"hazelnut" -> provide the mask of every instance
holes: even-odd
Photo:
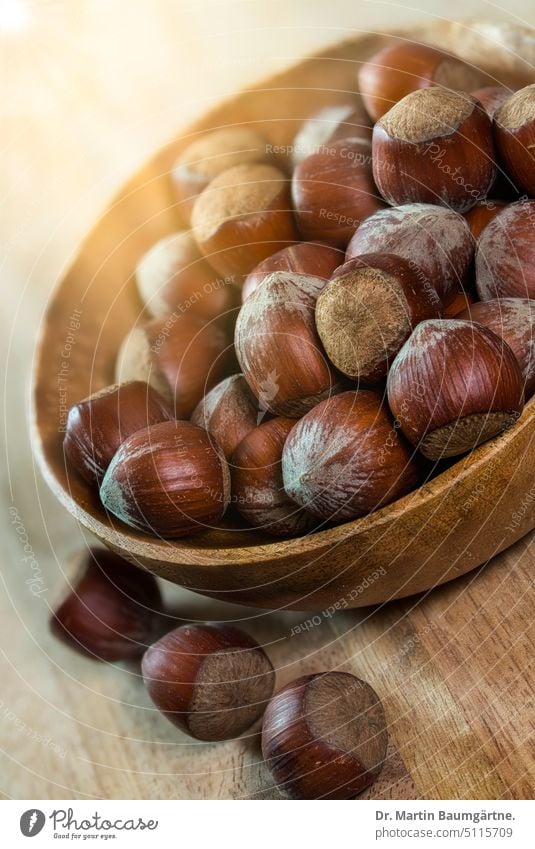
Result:
[[[497,109],[501,107],[511,96],[511,90],[503,86],[486,86],[471,92],[472,96],[476,98],[487,112],[492,120]]]
[[[476,287],[480,300],[486,300],[505,297],[514,297],[535,299],[535,241],[533,237],[535,221],[535,200],[526,200],[509,204],[496,215],[487,225],[481,234],[476,251]]]
[[[511,349],[517,360],[522,374],[525,400],[529,399],[535,392],[535,300],[515,298],[503,298],[482,302],[473,303],[456,317],[460,319],[474,321],[488,328],[505,341]]]
[[[381,770],[386,756],[388,736],[384,711],[378,696],[369,684],[348,673],[336,672],[324,672],[305,676],[287,685],[270,700],[265,713],[262,732],[262,749],[264,758],[280,790],[295,799],[352,799],[375,781]]]
[[[172,412],[166,401],[146,382],[136,381],[129,383],[110,386],[95,393],[71,407],[69,411],[63,445],[65,454],[69,462],[85,480],[91,483],[100,482],[108,466],[121,443],[135,431],[172,418]]]
[[[188,417],[205,393],[220,381],[225,371],[228,351],[228,341],[225,331],[214,322],[207,324],[194,315],[183,315],[174,320],[176,316],[153,320],[144,327],[151,352],[152,362],[155,368],[164,378],[173,398],[177,417]]]
[[[294,138],[292,156],[294,168],[305,158],[309,155],[320,151],[323,146],[343,138],[360,138],[371,143],[372,130],[368,116],[363,107],[358,105],[354,102],[328,106],[321,109],[306,120]]]
[[[149,383],[151,387],[171,403],[172,398],[171,391],[164,377],[153,364],[151,351],[144,324],[133,328],[121,342],[117,355],[115,366],[115,380],[117,384],[139,381]]]
[[[391,362],[418,323],[426,319],[438,317],[442,311],[442,305],[436,291],[407,260],[392,254],[374,253],[353,258],[335,271],[331,280],[321,293],[317,301],[315,317],[319,336],[329,359],[338,370],[352,379],[372,383],[382,380],[386,375]]]
[[[496,145],[507,174],[520,189],[532,197],[535,193],[535,158],[533,154],[533,149],[535,145],[535,83],[516,92],[501,106],[497,109],[494,115],[494,130]]]
[[[98,659],[112,662],[139,657],[157,636],[162,605],[161,595],[155,578],[149,573],[137,568],[117,555],[104,549],[91,548],[79,554],[81,572],[69,594],[52,615],[50,622],[52,632],[71,647],[82,653]]]
[[[290,499],[284,490],[281,463],[281,458],[285,440],[295,424],[295,420],[281,417],[267,421],[249,432],[247,436],[241,441],[233,456],[231,475],[232,481],[232,498],[238,511],[251,525],[268,533],[278,536],[291,536],[305,533],[317,525],[317,520]]]
[[[226,509],[230,495],[230,479],[227,463],[221,451],[204,429],[182,420],[158,424],[135,433],[122,444],[108,468],[100,489],[101,501],[106,509],[126,524],[138,530],[166,538],[175,538],[201,531],[219,521]]]
[[[490,330],[475,323],[453,319],[425,321],[419,324],[394,361],[388,375],[387,388],[389,405],[407,439],[428,459],[436,460],[465,453],[513,424],[522,410],[522,381],[520,369],[510,348]]]
[[[240,442],[256,427],[259,416],[258,403],[251,391],[243,375],[237,374],[225,379],[204,396],[195,409],[191,417],[192,423],[207,430],[216,440],[228,461]]]
[[[277,271],[288,271],[311,276],[329,279],[332,273],[344,260],[344,253],[338,249],[319,242],[302,242],[287,247],[277,252],[260,263],[253,269],[247,277],[242,290],[242,298],[243,302],[260,284],[268,274]]]
[[[359,89],[366,109],[374,121],[378,120],[396,103],[415,90],[436,86],[468,92],[482,83],[481,73],[458,58],[429,45],[399,40],[375,54],[361,66],[358,76]]]
[[[225,624],[186,624],[170,632],[149,648],[143,656],[142,671],[144,682],[150,697],[159,710],[175,725],[194,738],[206,741],[219,741],[237,737],[253,725],[262,714],[274,687],[274,671],[268,657],[256,641],[240,630]]]
[[[203,396],[221,380],[225,371],[228,354],[227,335],[216,322],[206,323],[195,314],[170,314],[135,328],[127,338],[119,354],[116,369],[116,378],[120,382],[126,378],[146,380],[168,398],[173,399],[177,418],[188,418]]]
[[[445,308],[443,317],[447,319],[455,317],[468,308],[475,301],[470,293],[461,290],[457,294],[452,302]]]
[[[470,229],[473,238],[476,242],[489,222],[507,205],[505,201],[494,199],[485,199],[478,202],[472,209],[465,213],[464,217]]]
[[[225,171],[235,166],[256,163],[270,163],[272,158],[265,140],[252,129],[245,127],[227,127],[212,131],[194,140],[179,156],[172,167],[172,178],[182,218],[189,223],[196,196],[215,178]]]
[[[345,521],[365,515],[403,496],[418,484],[419,469],[412,457],[412,451],[400,435],[379,393],[367,390],[345,392],[318,404],[297,423],[287,438],[283,451],[282,464],[284,486],[289,497],[316,516],[328,520]]]
[[[263,164],[248,164],[234,167],[217,176],[198,197],[195,203],[192,215],[193,230],[198,246],[215,270],[222,275],[234,276],[236,283],[241,284],[243,276],[250,272],[255,265],[284,246],[297,240],[297,235],[291,207],[289,182],[283,173],[275,167]]]
[[[490,118],[475,98],[469,95],[440,88],[428,88],[415,91],[396,104],[375,125],[373,133],[373,173],[377,187],[386,200],[393,205],[414,202],[424,202],[448,207],[462,213],[486,196],[496,177],[495,159]]]
[[[322,240],[339,247],[345,247],[357,226],[366,218],[383,206],[372,178],[371,155],[369,145],[361,139],[343,139],[331,144],[326,148],[305,158],[294,170],[292,181],[292,194],[297,225],[303,239],[312,240]]]
[[[165,237],[156,243],[142,258],[136,268],[136,278],[139,294],[146,309],[152,317],[160,318],[170,313],[189,310],[203,319],[209,321],[223,315],[236,304],[236,288],[229,281],[217,279],[214,271],[200,253],[192,234],[188,232],[177,232]]]
[[[253,393],[258,400],[260,409],[279,415],[297,417],[335,390],[336,381],[323,350],[315,327],[314,314],[317,297],[326,284],[324,279],[287,272],[275,272],[267,277],[242,306],[236,323],[235,350],[242,371]]]
[[[474,248],[466,222],[460,214],[452,210],[426,203],[412,203],[380,210],[368,218],[359,226],[348,245],[346,253],[347,260],[363,254],[378,253],[396,254],[409,261],[413,269],[435,289],[443,303],[447,304],[454,298],[468,271],[473,255]]]

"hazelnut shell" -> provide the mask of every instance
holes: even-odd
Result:
[[[53,634],[76,650],[93,658],[112,662],[139,657],[157,636],[162,600],[156,580],[151,574],[140,569],[113,553],[104,549],[92,548],[80,553],[82,573],[74,583],[68,595],[52,614],[50,624]]]
[[[372,144],[374,180],[381,194],[392,205],[420,202],[441,205],[462,213],[468,210],[487,194],[495,179],[496,171],[491,120],[477,100],[469,95],[440,88],[428,88],[415,91],[408,95],[385,114],[374,127]]]
[[[222,452],[205,430],[188,422],[174,421],[152,426],[134,434],[121,445],[108,468],[100,489],[101,500],[106,510],[133,528],[165,538],[175,538],[199,532],[217,523],[225,512],[230,496],[230,481],[228,467]]]
[[[329,144],[327,148],[308,156],[295,168],[292,179],[292,195],[297,225],[302,238],[306,240],[320,240],[344,249],[359,223],[384,206],[372,178],[370,147],[366,142],[358,139],[344,139]]]
[[[283,448],[287,437],[295,424],[295,419],[278,417],[264,423],[250,432],[240,443],[233,457],[231,467],[232,491],[232,500],[241,516],[256,528],[268,534],[287,537],[307,533],[317,525],[317,520],[289,498],[284,489],[281,462]]]
[[[225,127],[203,135],[193,141],[179,156],[173,166],[171,174],[179,206],[179,212],[183,220],[189,224],[195,199],[209,184],[212,180],[228,169],[240,165],[262,162],[270,163],[272,159],[265,140],[253,130],[247,127]]]
[[[406,494],[418,484],[419,468],[412,456],[413,452],[400,434],[379,394],[370,390],[347,391],[318,404],[297,423],[287,438],[282,455],[283,484],[289,497],[313,514],[326,520],[347,521],[370,513]]]
[[[377,121],[396,103],[415,90],[435,86],[467,91],[482,85],[483,75],[478,70],[458,58],[429,45],[403,40],[398,40],[374,55],[360,67],[358,78],[359,89],[365,106],[373,121]]]
[[[241,286],[245,275],[261,261],[276,251],[298,240],[291,207],[289,181],[279,169],[266,164],[249,164],[234,167],[216,177],[197,198],[192,212],[192,227],[199,248],[216,271]]]
[[[202,319],[209,321],[223,315],[234,306],[237,300],[237,289],[226,280],[218,279],[216,273],[201,255],[191,232],[184,231],[171,234],[158,241],[140,260],[136,268],[136,280],[139,294],[147,312],[154,318],[160,318],[172,313],[180,314],[190,311]]]
[[[347,245],[346,260],[365,254],[376,253],[396,254],[409,262],[420,278],[435,289],[445,306],[453,299],[466,277],[474,252],[474,247],[466,221],[460,214],[450,209],[427,203],[411,203],[380,210],[362,222]]]
[[[407,439],[428,459],[436,460],[465,453],[515,423],[523,407],[523,385],[520,369],[512,351],[505,342],[485,327],[472,322],[454,319],[421,322],[394,360],[388,376],[387,387],[389,405]]]
[[[195,409],[191,417],[192,423],[207,430],[214,438],[223,451],[226,458],[230,460],[236,448],[251,430],[255,428],[261,415],[258,409],[258,403],[242,374],[236,374],[225,379],[204,396]]]
[[[407,260],[393,254],[372,253],[353,258],[335,271],[331,280],[318,297],[315,314],[317,330],[328,357],[338,370],[352,379],[375,384],[386,376],[389,365],[417,324],[425,319],[437,317],[442,313],[442,305],[436,291]]]
[[[242,371],[254,395],[259,401],[260,410],[266,410],[274,414],[297,418],[321,399],[336,390],[338,379],[334,374],[323,351],[315,326],[314,315],[316,299],[326,284],[324,279],[287,272],[275,272],[267,277],[242,306],[236,323],[235,338],[235,350]]]
[[[288,271],[325,279],[329,279],[332,273],[345,260],[343,251],[320,242],[302,242],[282,249],[266,259],[254,268],[247,277],[242,292],[242,298],[243,302],[259,286],[268,275],[276,271]]]
[[[173,418],[170,406],[147,382],[136,381],[128,383],[111,386],[97,392],[70,408],[67,420],[66,432],[63,444],[65,454],[70,464],[90,483],[100,483],[108,466],[121,443],[138,430]]]
[[[488,328],[505,341],[512,351],[516,358],[521,370],[523,381],[525,400],[529,399],[535,392],[535,300],[516,298],[503,298],[482,302],[472,303],[462,312],[457,315],[457,319],[474,321]]]
[[[225,331],[215,322],[207,323],[193,314],[175,315],[150,321],[143,328],[149,348],[153,368],[163,379],[174,402],[175,413],[178,419],[189,417],[203,396],[221,381],[225,371],[228,354],[228,340]]]
[[[242,631],[227,624],[200,623],[184,625],[167,634],[147,650],[142,661],[142,673],[147,691],[155,704],[172,723],[194,738],[207,741],[216,741],[234,738],[246,731],[262,714],[266,703],[273,691],[275,674],[268,657],[256,641]]]
[[[535,160],[533,153],[535,142],[535,83],[516,92],[494,112],[494,132],[497,148],[506,173],[517,187],[531,197],[535,196]]]
[[[380,700],[370,685],[350,674],[339,672],[325,672],[305,676],[288,684],[271,699],[265,713],[262,732],[262,750],[265,761],[281,791],[295,799],[352,799],[373,782],[381,771],[386,755],[388,740],[385,716]]]
[[[506,297],[514,297],[535,299],[535,240],[533,236],[535,221],[535,200],[524,200],[507,205],[487,224],[478,241],[476,252],[476,286],[479,298],[483,301]]]

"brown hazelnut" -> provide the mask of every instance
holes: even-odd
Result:
[[[235,738],[251,727],[262,714],[266,703],[273,693],[275,674],[268,657],[256,641],[242,631],[229,625],[203,623],[184,625],[168,633],[146,651],[142,661],[142,673],[148,693],[159,710],[175,725],[194,738],[206,741],[217,741]]]
[[[418,484],[419,469],[412,457],[412,451],[396,428],[387,408],[378,393],[366,390],[346,392],[326,400],[316,406],[297,423],[287,438],[283,451],[282,462],[284,487],[289,497],[316,516],[328,520],[345,521],[365,515],[405,495]]]
[[[496,215],[487,225],[481,234],[476,251],[476,287],[480,300],[486,300],[505,297],[514,297],[535,299],[535,241],[533,237],[535,222],[535,200],[526,200],[509,204]]]
[[[471,92],[472,96],[476,98],[482,105],[492,119],[497,109],[501,107],[511,96],[511,90],[503,86],[485,86]]]
[[[396,104],[375,125],[373,133],[373,173],[378,190],[392,205],[415,202],[424,202],[448,207],[462,213],[486,196],[496,177],[495,159],[490,118],[476,99],[472,96],[440,88],[429,88],[415,91]]]
[[[465,91],[470,91],[482,84],[482,74],[474,68],[458,58],[429,45],[398,39],[394,44],[382,49],[361,66],[358,76],[359,89],[368,112],[374,121],[378,120],[396,103],[415,90],[436,86]]]
[[[288,684],[271,699],[265,713],[262,732],[262,750],[265,761],[281,791],[295,799],[352,799],[375,781],[381,770],[386,756],[388,735],[383,707],[376,693],[369,684],[348,673],[336,672],[324,672],[302,677]]]
[[[208,321],[223,315],[234,306],[237,300],[237,289],[231,282],[217,278],[213,269],[201,255],[192,234],[184,231],[171,234],[158,241],[142,258],[136,268],[136,282],[141,299],[147,311],[155,318],[163,317],[173,312],[191,312]]]
[[[120,444],[136,431],[154,424],[174,418],[169,405],[147,382],[136,381],[129,383],[110,386],[97,392],[70,408],[68,416],[63,446],[65,454],[70,464],[90,483],[99,483]]]
[[[323,279],[291,272],[274,272],[253,292],[242,306],[236,323],[235,350],[242,371],[254,395],[259,401],[259,408],[278,415],[297,418],[324,397],[335,391],[338,379],[333,373],[323,350],[315,327],[314,314],[316,299],[326,284]]]
[[[234,167],[217,176],[198,197],[195,203],[192,215],[193,230],[198,246],[214,269],[222,275],[234,277],[235,282],[241,286],[243,276],[249,273],[255,265],[276,251],[298,239],[291,207],[289,182],[281,171],[272,166],[261,164],[249,164]]]
[[[303,239],[324,241],[339,247],[345,247],[356,228],[366,218],[384,205],[378,194],[372,177],[370,145],[359,139],[344,139],[329,144],[326,148],[305,158],[295,169],[292,180],[292,194],[297,225]]]
[[[294,168],[309,155],[320,151],[323,146],[344,138],[360,138],[371,143],[372,130],[369,118],[364,108],[353,101],[347,103],[328,106],[324,107],[309,117],[304,123],[294,138],[292,156]]]
[[[228,169],[240,165],[256,163],[271,163],[272,157],[265,140],[252,129],[245,127],[225,127],[205,134],[196,139],[179,155],[172,168],[172,178],[179,205],[179,211],[184,221],[189,222],[196,197],[215,178]]]
[[[496,145],[506,172],[519,189],[531,196],[535,195],[535,158],[533,154],[535,143],[535,83],[516,92],[501,106],[497,109],[494,115],[494,132]]]
[[[112,662],[139,657],[157,636],[162,605],[161,595],[155,578],[149,573],[137,568],[117,555],[104,549],[92,548],[80,553],[78,558],[81,571],[69,594],[52,615],[50,622],[52,632],[71,647],[82,653],[98,659]]]
[[[239,513],[255,528],[276,536],[292,536],[306,533],[317,525],[317,520],[291,500],[284,490],[281,463],[281,458],[285,440],[296,422],[292,419],[279,417],[266,422],[252,430],[248,434],[240,443],[233,456],[231,469],[232,489],[232,499]]]
[[[504,298],[481,302],[473,303],[456,317],[463,320],[471,320],[488,328],[505,341],[511,349],[517,360],[522,374],[525,400],[529,399],[535,392],[535,300],[515,298]]]
[[[477,241],[482,232],[490,221],[507,205],[505,201],[496,199],[485,199],[478,202],[472,209],[465,213],[464,217],[470,229],[473,239]]]
[[[164,377],[154,365],[147,335],[144,324],[135,326],[127,335],[120,344],[115,365],[115,380],[117,384],[122,384],[137,381],[146,382],[171,404],[172,396],[170,389]]]
[[[257,425],[260,415],[257,401],[250,389],[243,375],[237,374],[225,379],[204,396],[195,409],[191,417],[192,423],[207,430],[214,437],[221,448],[227,460],[231,459],[232,455],[239,444]]]
[[[466,222],[460,214],[452,210],[426,203],[411,203],[380,210],[368,218],[359,226],[348,245],[346,253],[347,260],[360,255],[374,253],[384,253],[395,254],[407,260],[421,279],[434,288],[445,305],[455,296],[467,273],[473,256],[474,248]]]
[[[447,319],[455,317],[468,308],[474,301],[473,297],[470,293],[460,290],[453,301],[444,309],[443,318]]]
[[[204,429],[183,421],[161,423],[135,433],[122,444],[108,468],[100,489],[101,500],[106,510],[133,528],[165,538],[175,538],[199,532],[219,521],[224,513],[230,498],[230,479],[228,467],[222,452]]]
[[[322,291],[317,301],[315,316],[319,336],[329,359],[338,370],[352,379],[370,383],[378,382],[385,377],[391,362],[418,323],[426,319],[438,317],[442,311],[442,305],[436,291],[409,261],[393,254],[373,253],[353,258],[335,271],[331,281]]]
[[[119,353],[116,370],[116,379],[120,382],[126,379],[146,380],[168,398],[173,400],[176,418],[188,418],[203,396],[222,379],[229,355],[227,335],[221,326],[215,322],[207,323],[192,313],[182,314],[172,314],[161,319],[157,319],[135,328],[126,339]]]
[[[329,279],[333,271],[344,262],[344,255],[343,251],[319,242],[303,242],[287,247],[277,252],[260,263],[253,269],[247,277],[242,292],[242,301],[246,299],[270,273],[277,271],[289,271],[321,278]]]
[[[436,460],[465,453],[514,424],[522,408],[522,379],[519,366],[510,348],[490,330],[473,322],[454,320],[431,320],[419,324],[394,361],[388,375],[387,388],[389,405],[407,439],[428,459]]]

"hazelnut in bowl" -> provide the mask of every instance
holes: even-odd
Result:
[[[518,61],[511,61],[508,43],[496,46],[496,29],[438,22],[388,36],[369,35],[348,40],[279,74],[210,111],[181,139],[163,149],[123,188],[87,238],[52,299],[43,322],[33,374],[33,445],[43,476],[62,505],[109,548],[158,576],[210,597],[259,607],[308,610],[376,604],[430,589],[482,564],[535,527],[532,493],[535,449],[535,402],[524,389],[534,385],[533,305],[500,304],[500,298],[534,300],[530,288],[535,266],[527,246],[515,258],[527,264],[518,276],[499,265],[494,238],[488,254],[484,229],[474,244],[476,262],[457,252],[473,238],[463,221],[468,208],[493,195],[492,128],[472,92],[497,84],[514,93],[529,84],[531,38],[520,29],[514,43]],[[336,203],[328,210],[333,190],[327,140],[322,150],[327,166],[306,179],[322,183],[311,208],[293,209],[291,141],[308,117],[354,98],[353,111],[363,110],[355,71],[401,39],[435,47],[418,83],[411,65],[400,69],[415,88],[397,92],[395,123],[383,111],[395,91],[375,61],[373,97],[383,104],[374,143],[336,140]],[[171,174],[191,141],[231,127],[251,129],[255,153],[232,154],[232,167],[195,188],[191,224],[196,247],[173,252],[167,316],[142,302],[135,274],[147,252],[185,227]],[[428,205],[449,206],[443,190],[446,168],[459,161],[475,166],[479,155],[482,175],[468,201],[458,179],[447,219],[456,220],[456,240],[440,258],[429,256],[426,268],[449,267],[447,280],[429,279],[412,257],[396,253],[401,227],[417,241],[419,221],[443,221]],[[414,134],[405,131],[403,103],[407,97],[412,113],[420,100],[435,110],[417,138],[423,154],[411,161]],[[491,224],[504,241],[528,220],[532,202],[523,200],[519,211],[499,211]],[[449,303],[462,288],[493,304],[450,318]],[[280,251],[286,254],[239,307],[244,280]],[[411,166],[411,187],[399,185],[389,163],[398,145]],[[261,478],[266,510],[248,510],[249,480]],[[369,165],[374,154],[384,156],[384,170],[373,169],[388,191],[373,183]],[[341,335],[366,326],[358,349],[349,349]],[[338,475],[336,449],[360,459]],[[277,536],[268,532],[270,521],[254,521],[275,507]],[[352,234],[365,220],[383,222],[383,229]],[[290,246],[312,242],[314,259],[299,255]],[[198,299],[185,262],[193,265],[203,297]],[[478,266],[497,285],[474,285]],[[511,276],[525,282],[525,292],[503,288]],[[467,96],[417,93],[438,86]],[[87,432],[106,435],[95,453]],[[388,330],[388,348],[377,352],[377,338]],[[116,373],[117,354],[128,336],[127,350]],[[120,408],[135,401],[138,407],[119,419]],[[419,193],[419,166],[430,190]],[[477,132],[484,127],[484,144],[477,155]],[[308,232],[312,213],[323,228]],[[340,496],[342,486],[357,491],[351,498]],[[269,333],[269,344],[258,357],[258,346]],[[355,187],[341,199],[340,184]],[[366,325],[371,312],[378,332]],[[476,135],[463,134],[467,121]]]

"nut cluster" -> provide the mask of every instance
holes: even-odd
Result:
[[[68,462],[99,491],[103,508],[135,532],[173,538],[220,526],[225,513],[263,533],[286,537],[315,532],[329,523],[354,520],[409,494],[446,459],[460,455],[513,426],[534,389],[535,227],[535,85],[515,92],[494,84],[459,59],[434,47],[397,40],[360,67],[358,96],[325,105],[306,119],[283,156],[255,129],[239,126],[203,134],[182,151],[171,174],[183,229],[169,234],[136,261],[135,280],[148,320],[140,322],[122,343],[116,363],[116,385],[76,404],[70,413],[64,446]]]
[[[72,406],[63,448],[69,467],[84,479],[122,534],[172,539],[219,527],[230,517],[256,531],[284,538],[318,532],[330,524],[358,519],[409,495],[448,458],[461,456],[514,425],[535,388],[535,84],[515,92],[493,85],[465,62],[436,48],[397,39],[359,68],[359,96],[325,106],[304,120],[285,159],[255,128],[227,127],[202,135],[182,151],[171,172],[178,217],[176,228],[131,263],[145,317],[118,346],[116,382]],[[111,662],[142,657],[142,676],[151,702],[181,731],[200,741],[228,740],[253,729],[262,716],[262,753],[274,783],[292,799],[354,798],[375,780],[387,756],[388,732],[382,704],[370,684],[343,672],[317,672],[287,683],[274,695],[275,671],[267,653],[251,636],[228,624],[188,622],[166,633],[164,607],[156,579],[113,554],[96,549],[83,556],[83,572],[51,618],[52,632],[85,655]]]
[[[388,740],[387,722],[381,702],[371,685],[348,673],[323,671],[286,683],[274,696],[275,671],[266,651],[248,633],[228,623],[186,622],[169,631],[170,613],[163,602],[156,578],[104,549],[93,548],[82,552],[76,557],[80,571],[65,599],[55,609],[50,619],[51,632],[70,648],[93,660],[134,662],[140,658],[142,679],[152,704],[179,730],[195,740],[211,743],[234,739],[249,732],[252,739],[262,719],[262,750],[266,767],[266,784],[274,781],[284,795],[299,799],[353,799],[376,779],[385,762]]]

